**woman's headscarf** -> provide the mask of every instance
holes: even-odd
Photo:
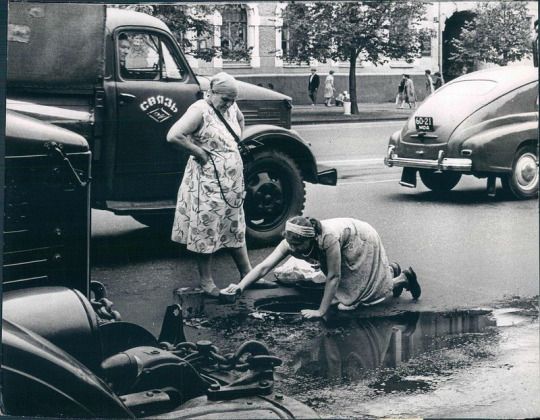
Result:
[[[238,85],[236,79],[232,76],[224,72],[220,72],[212,77],[210,83],[210,87],[212,92],[219,94],[224,94],[234,96],[236,97],[238,94]]]

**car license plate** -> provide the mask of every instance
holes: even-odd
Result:
[[[433,118],[431,117],[422,117],[417,116],[415,119],[416,130],[419,131],[434,131],[433,124]]]

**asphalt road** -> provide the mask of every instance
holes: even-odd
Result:
[[[353,217],[367,221],[378,230],[390,258],[405,267],[412,264],[424,289],[422,297],[416,305],[407,299],[400,299],[399,305],[405,309],[436,310],[485,306],[512,296],[533,296],[539,293],[538,228],[538,204],[537,200],[517,201],[499,194],[493,199],[485,194],[485,181],[465,176],[455,189],[443,198],[435,196],[420,183],[417,189],[407,189],[399,186],[400,169],[385,167],[382,162],[388,137],[402,122],[354,123],[295,127],[310,142],[319,162],[338,168],[340,178],[337,187],[308,185],[305,214],[318,218]],[[116,306],[126,319],[140,324],[155,332],[159,329],[165,305],[171,304],[175,288],[197,285],[197,272],[194,257],[171,243],[165,235],[161,237],[128,217],[121,217],[100,211],[93,211],[92,260],[92,278],[105,283]],[[231,259],[225,252],[215,256],[214,270],[218,287],[239,280]],[[261,261],[271,250],[267,248],[250,250],[252,264]]]

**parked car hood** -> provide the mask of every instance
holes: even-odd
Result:
[[[80,135],[68,130],[10,110],[6,110],[6,156],[17,156],[31,154],[46,154],[45,143],[53,141],[61,145],[66,153],[77,153],[89,151],[89,146],[87,141]]]
[[[292,101],[291,97],[270,89],[259,86],[249,83],[237,80],[239,93],[238,99],[239,101],[246,100],[278,100],[276,101],[283,100]],[[210,76],[205,76],[197,75],[197,78],[202,91],[207,92],[210,86]]]

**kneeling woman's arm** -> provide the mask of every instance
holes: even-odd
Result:
[[[301,312],[304,318],[312,318],[321,317],[325,315],[329,309],[338,287],[341,275],[341,250],[338,242],[336,242],[330,246],[326,251],[326,255],[327,271],[326,282],[323,296],[318,310],[302,310]]]
[[[231,284],[223,290],[227,293],[234,293],[238,290],[242,291],[251,284],[263,277],[274,268],[286,257],[290,254],[290,250],[285,240],[283,240],[269,256],[254,268],[237,284]]]

